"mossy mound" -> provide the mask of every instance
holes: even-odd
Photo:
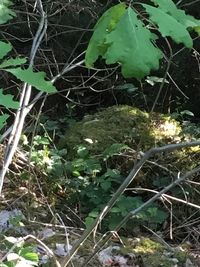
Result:
[[[128,145],[132,148],[136,149],[139,145],[141,149],[145,151],[157,145],[167,144],[175,140],[179,139],[181,128],[178,122],[166,115],[156,113],[150,114],[142,111],[137,108],[125,105],[113,106],[106,109],[93,115],[89,115],[83,118],[83,120],[74,124],[66,133],[65,137],[60,141],[61,147],[67,147],[69,158],[73,158],[77,146],[82,145],[87,147],[92,155],[97,155],[102,153],[107,148],[114,143],[120,143]]]
[[[81,157],[77,153],[77,148],[81,146],[85,147],[89,152],[89,157],[98,156],[99,160],[104,160],[105,150],[109,149],[112,144],[124,144],[131,148],[130,152],[124,153],[124,157],[120,156],[113,157],[105,166],[117,169],[123,174],[127,175],[134,164],[135,156],[135,151],[140,151],[145,152],[151,148],[157,146],[194,140],[200,138],[200,126],[191,124],[185,126],[168,115],[153,113],[150,114],[137,108],[125,105],[113,106],[92,115],[87,115],[80,121],[73,124],[67,131],[65,136],[60,142],[60,148],[67,148],[68,153],[67,158],[70,161]],[[157,164],[144,167],[135,180],[135,184],[142,186],[155,187],[155,186],[162,187],[170,183],[173,176],[179,172],[184,173],[196,167],[200,159],[200,147],[192,147],[165,154],[155,155],[153,159]]]

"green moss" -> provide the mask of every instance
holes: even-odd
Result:
[[[188,253],[184,251],[180,251],[174,247],[173,251],[169,251],[165,246],[158,242],[152,240],[148,238],[141,238],[136,241],[134,245],[132,244],[127,244],[121,251],[122,255],[132,254],[132,253],[138,256],[141,256],[145,267],[159,267],[157,266],[168,267],[177,266],[179,267],[184,265],[188,257]],[[192,262],[192,257],[191,260]]]
[[[86,116],[82,121],[76,123],[67,131],[64,139],[62,139],[60,143],[61,147],[67,147],[69,152],[69,157],[73,158],[75,149],[78,145],[83,144],[90,150],[91,154],[100,154],[108,147],[114,143],[121,143],[129,145],[132,148],[136,149],[138,144],[140,144],[142,149],[146,150],[156,145],[169,143],[173,139],[178,136],[180,129],[179,123],[172,119],[168,116],[155,113],[151,114],[151,117],[149,114],[131,106],[122,105],[120,106],[113,106],[95,114]]]
[[[142,254],[149,254],[149,253],[151,254],[157,252],[155,253],[162,252],[163,252],[163,246],[159,243],[152,240],[148,238],[142,238],[141,240],[134,250],[136,252]]]

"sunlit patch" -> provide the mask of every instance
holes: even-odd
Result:
[[[93,144],[97,142],[96,139],[94,142],[93,140],[89,138],[86,138],[84,139],[87,143],[92,144]]]
[[[177,123],[177,122],[166,120],[164,121],[163,121],[155,123],[155,127],[153,132],[157,139],[162,139],[164,137],[174,137],[179,135],[181,129]]]
[[[176,134],[177,130],[177,126],[172,122],[166,121],[165,123],[161,125],[161,130],[162,130],[168,134],[168,135],[172,136]]]

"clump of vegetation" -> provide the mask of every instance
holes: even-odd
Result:
[[[138,146],[140,151],[144,152],[153,147],[175,143],[194,140],[200,136],[198,126],[194,127],[189,126],[182,126],[180,122],[170,117],[170,116],[157,113],[147,113],[137,108],[125,105],[118,106],[113,106],[92,115],[85,116],[82,120],[73,124],[67,131],[65,136],[60,139],[60,147],[67,150],[66,158],[69,160],[73,160],[77,158],[77,150],[82,146],[87,150],[90,155],[105,160],[105,151],[110,150],[112,145],[112,152],[117,148],[129,149],[130,155],[122,159],[122,154],[119,158],[112,159],[112,167],[116,168],[126,174],[129,172],[135,159],[134,151],[138,151]],[[199,147],[195,147],[193,148],[188,148],[173,152],[167,158],[163,155],[159,155],[159,163],[172,171],[185,171],[190,170],[196,166],[199,158]],[[117,155],[120,151],[119,149],[116,153]]]
[[[95,155],[91,155],[88,149],[81,144],[77,149],[76,157],[72,160],[64,163],[60,158],[57,158],[53,165],[49,170],[48,175],[51,186],[51,191],[54,187],[54,192],[62,192],[65,196],[64,202],[68,201],[72,207],[78,203],[80,204],[80,212],[86,225],[90,225],[98,215],[100,211],[109,200],[126,177],[117,169],[110,166],[106,163],[108,159],[112,159],[116,155],[128,147],[121,144],[113,144],[104,151],[102,157],[96,157]],[[106,229],[108,228],[112,230],[129,212],[143,204],[143,199],[139,196],[120,196],[115,206],[111,210],[109,215],[102,225],[102,229]],[[125,227],[126,230],[133,231],[133,224],[139,226],[141,222],[149,224],[153,223],[155,228],[165,220],[168,214],[156,204],[151,205],[128,223]]]
[[[25,266],[29,266],[31,267],[38,266],[39,262],[39,257],[37,252],[36,249],[33,244],[30,245],[26,244],[23,238],[19,238],[4,236],[0,234],[1,239],[0,242],[0,246],[3,257],[2,258],[4,261],[4,263],[0,263],[0,267],[6,267]]]
[[[114,143],[120,143],[125,144],[135,149],[136,149],[139,144],[142,150],[147,150],[157,145],[166,144],[178,139],[181,131],[181,128],[178,122],[169,116],[156,113],[149,114],[137,108],[125,105],[118,106],[113,106],[95,114],[86,116],[82,121],[76,123],[66,132],[66,136],[60,142],[61,147],[68,147],[68,154],[69,158],[73,158],[77,147],[82,144],[88,148],[91,154],[100,154],[107,148]]]
[[[144,112],[137,108],[125,105],[110,107],[104,110],[88,116],[84,117],[82,121],[76,122],[68,129],[65,136],[61,141],[61,147],[66,153],[65,158],[67,162],[63,164],[61,160],[57,167],[55,163],[49,177],[52,175],[52,181],[57,183],[65,192],[71,203],[81,202],[81,213],[85,219],[85,223],[88,225],[97,217],[100,210],[115,192],[132,168],[135,160],[137,147],[144,152],[152,147],[172,143],[191,140],[195,138],[198,131],[189,131],[177,121],[169,116],[156,113],[151,114]],[[179,172],[184,172],[196,167],[199,161],[199,148],[195,147],[173,152],[167,155],[161,154],[152,160],[153,164],[149,161],[139,173],[130,186],[133,187],[142,187],[156,190],[164,187],[171,183],[174,178],[173,174]],[[104,222],[106,228],[112,229],[132,210],[140,206],[144,201],[143,196],[140,191],[136,195],[132,192],[120,197],[110,214]],[[164,210],[160,209],[159,205],[153,204],[130,223],[125,226],[126,230],[131,231],[132,225],[146,223],[155,230],[166,218],[168,213]],[[184,191],[177,186],[173,191],[174,195],[184,198]],[[187,192],[191,191],[188,185],[184,185],[184,190]],[[193,193],[193,201],[197,197]]]

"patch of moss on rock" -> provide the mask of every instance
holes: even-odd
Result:
[[[181,128],[178,122],[166,115],[155,113],[150,114],[142,111],[137,108],[125,105],[118,106],[113,106],[92,115],[85,116],[82,121],[75,123],[66,133],[65,138],[62,139],[60,143],[61,147],[67,147],[69,158],[74,158],[76,147],[81,144],[86,146],[89,150],[91,154],[96,155],[100,154],[107,148],[114,143],[120,143],[125,144],[135,149],[136,149],[139,144],[141,149],[146,150],[157,145],[167,144],[178,138]]]

